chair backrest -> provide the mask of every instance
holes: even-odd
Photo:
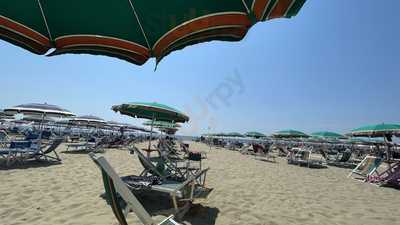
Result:
[[[63,141],[63,139],[61,138],[56,138],[58,139],[54,139],[52,143],[43,153],[43,154],[47,154],[54,151],[60,146]]]
[[[372,172],[377,169],[382,162],[382,158],[380,158],[373,156],[366,156],[357,166],[353,171],[353,172],[357,172],[355,173],[366,176]]]
[[[127,210],[131,209],[136,214],[143,224],[148,225],[153,225],[154,221],[144,208],[142,205],[132,193],[126,185],[121,179],[104,157],[95,155],[94,153],[88,153],[91,158],[100,169],[102,174],[104,189],[105,187],[106,195],[107,199],[120,225],[128,225],[124,214],[119,201],[118,194],[122,199],[129,207]]]
[[[49,140],[52,135],[52,132],[48,130],[45,130],[41,132],[41,138],[44,139]]]
[[[346,162],[350,160],[352,154],[351,150],[346,149],[342,154],[342,156],[339,160],[339,162]]]
[[[144,168],[145,169],[154,175],[156,175],[162,178],[166,178],[167,176],[167,175],[163,169],[160,168],[162,167],[157,167],[146,157],[142,154],[142,152],[134,146],[131,147],[131,148],[138,156],[138,158],[140,162]]]
[[[10,139],[6,132],[2,130],[0,130],[0,141],[9,141]]]

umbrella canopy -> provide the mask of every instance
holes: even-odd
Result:
[[[0,110],[0,120],[11,120],[15,119],[14,116],[10,115],[8,115],[2,110]]]
[[[296,15],[302,7],[306,0],[208,0],[184,1],[172,0],[168,1],[132,0],[119,1],[99,0],[72,1],[60,0],[55,1],[45,0],[1,0],[0,5],[0,38],[37,54],[45,54],[51,49],[55,49],[48,56],[58,55],[68,53],[83,53],[112,56],[140,65],[144,64],[150,57],[155,57],[158,61],[171,52],[198,43],[215,40],[230,41],[239,41],[243,39],[250,27],[260,21],[264,21],[276,18],[289,18]]]
[[[320,138],[331,139],[339,139],[344,138],[346,137],[338,133],[327,131],[321,131],[319,132],[315,132],[311,134],[311,136]]]
[[[68,110],[67,110],[55,105],[51,105],[46,103],[42,104],[38,103],[28,103],[30,104],[25,104],[19,105],[9,108],[4,109],[4,113],[8,115],[13,115],[21,113],[23,114],[30,115],[35,115],[40,116],[45,115],[51,117],[68,117],[75,116],[73,113]]]
[[[21,119],[21,120],[33,122],[44,122],[48,123],[50,122],[54,122],[54,123],[58,121],[53,117],[45,117],[43,118],[39,116],[29,115],[25,116],[25,114]]]
[[[112,109],[113,111],[118,112],[122,114],[137,118],[141,118],[153,120],[158,121],[175,122],[185,122],[189,121],[189,117],[183,113],[171,107],[158,103],[152,102],[154,103],[140,102],[131,103],[113,106]]]
[[[396,135],[394,136],[400,136],[400,125],[396,124],[387,124],[383,123],[381,124],[380,124],[365,126],[355,129],[353,129],[349,135],[357,137],[384,137]]]
[[[279,138],[297,138],[308,137],[310,136],[300,131],[290,129],[288,130],[282,130],[277,132],[271,135],[274,137]]]
[[[266,137],[265,135],[259,132],[251,131],[253,132],[248,132],[244,134],[245,136],[250,137],[258,138],[262,137]]]
[[[152,121],[147,121],[143,123],[143,125],[148,126],[152,126],[153,124],[153,127],[158,128],[177,128],[181,127],[181,125],[174,123],[162,121],[154,121],[152,124]]]
[[[240,132],[231,132],[227,134],[229,137],[244,137],[244,135],[239,133]]]
[[[107,124],[107,122],[103,119],[99,117],[91,115],[85,115],[83,116],[75,117],[70,119],[69,122],[71,124],[77,125],[92,126],[103,126]]]

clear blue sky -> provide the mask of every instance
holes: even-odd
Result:
[[[165,58],[154,72],[155,62],[151,60],[141,67],[108,57],[84,55],[68,55],[48,58],[34,55],[0,40],[1,74],[0,108],[33,102],[57,104],[79,114],[93,114],[109,120],[123,121],[138,124],[138,120],[116,114],[109,108],[115,104],[136,101],[158,101],[188,112],[192,119],[180,134],[201,134],[210,126],[212,132],[229,131],[245,132],[251,130],[269,133],[280,129],[293,128],[309,132],[324,130],[343,132],[362,125],[384,122],[400,123],[399,85],[400,45],[399,12],[400,0],[386,0],[385,4],[372,0],[359,1],[351,0],[317,1],[308,0],[299,15],[291,19],[261,23],[252,28],[245,40],[239,43],[215,42],[196,45],[174,53]],[[226,81],[228,79],[239,79],[243,82],[242,87]],[[224,104],[216,95],[227,96]]]

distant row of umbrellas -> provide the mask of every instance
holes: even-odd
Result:
[[[59,124],[70,125],[85,127],[115,128],[130,130],[136,130],[150,132],[147,129],[129,124],[112,121],[107,121],[99,117],[91,115],[79,116],[75,116],[75,114],[70,111],[55,105],[36,103],[29,103],[7,108],[0,112],[0,117],[4,119],[15,120],[20,115],[22,115],[21,120],[36,122],[54,122]],[[135,104],[139,110],[139,105],[143,105],[142,111],[143,115],[135,115],[135,117],[144,118],[157,118],[163,120],[168,120],[168,116],[160,110],[153,109],[153,114],[148,114],[151,110],[149,104],[159,108],[163,105],[156,103],[150,103],[146,105],[145,103],[132,103],[126,109],[124,105],[113,107],[114,111],[117,107],[121,112],[121,114],[132,115]],[[181,127],[177,125],[173,127],[170,125],[166,126],[168,122],[157,121],[157,128],[161,128],[163,129]],[[184,120],[188,120],[188,116],[185,116]],[[179,117],[178,121],[183,121]],[[172,110],[172,108],[168,108],[168,110]],[[149,125],[148,123],[143,125]]]
[[[310,135],[300,131],[291,129],[283,130],[276,132],[271,135],[274,138],[309,138],[309,137],[325,139],[345,139],[349,137],[367,137],[371,138],[382,137],[388,141],[392,141],[392,137],[396,136],[400,137],[400,125],[394,124],[387,124],[383,123],[381,124],[365,126],[355,129],[345,135],[329,131],[323,131],[311,133]],[[267,136],[259,132],[248,132],[244,134],[241,134],[237,132],[233,132],[231,133],[226,133],[206,134],[202,135],[204,136],[227,137],[249,137],[260,138]]]

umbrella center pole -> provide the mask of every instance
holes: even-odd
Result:
[[[153,129],[155,117],[154,119],[154,113],[153,116],[153,120],[152,118],[151,128],[149,141],[148,146],[147,156],[149,159],[150,155],[151,144]]]

